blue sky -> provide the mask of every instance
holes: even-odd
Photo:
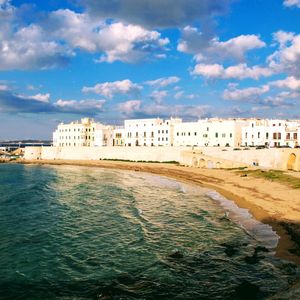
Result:
[[[123,119],[177,116],[189,121],[207,117],[246,117],[300,119],[300,0],[114,0],[94,0],[42,1],[0,0],[0,140],[9,139],[34,138],[49,139],[54,128],[62,121],[67,122],[88,115],[105,124],[122,124]]]

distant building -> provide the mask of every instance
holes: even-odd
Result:
[[[280,147],[284,146],[291,147],[298,147],[300,144],[300,121],[271,120],[265,119],[221,119],[215,118],[199,120],[195,122],[183,122],[178,118],[172,118],[165,120],[160,118],[142,119],[133,119],[124,121],[124,127],[119,127],[100,124],[89,118],[84,118],[80,121],[72,122],[68,124],[61,123],[53,134],[53,146],[58,147],[101,147],[105,146],[132,147],[178,146],[205,147],[228,147],[253,146]]]
[[[86,146],[90,147],[95,146],[113,146],[113,127],[104,125],[100,123],[96,123],[93,119],[87,118],[83,118],[80,122],[78,121],[67,124],[61,123],[53,134],[53,146],[58,147],[71,147]]]
[[[300,121],[293,121],[265,119],[254,119],[249,122],[249,125],[242,128],[242,146],[258,146],[277,147],[281,147],[285,146],[294,148],[299,146],[300,142]]]
[[[174,146],[201,146],[230,147],[237,147],[241,145],[241,132],[242,126],[246,126],[249,122],[247,120],[237,119],[207,119],[203,120],[199,120],[198,122],[184,122],[180,124],[175,124],[174,129]]]

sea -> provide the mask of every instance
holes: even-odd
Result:
[[[140,172],[115,170],[77,166],[63,166],[0,164],[0,299],[194,299],[267,299],[289,288],[299,277],[299,269],[293,263],[279,259],[274,254],[279,238],[272,228],[255,220],[247,210],[238,208],[232,201],[211,190],[164,177]]]

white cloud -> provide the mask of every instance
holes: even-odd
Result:
[[[258,49],[267,46],[258,36],[253,34],[249,35],[241,35],[230,39],[226,41],[221,41],[217,38],[213,38],[207,41],[207,37],[195,27],[187,26],[182,31],[182,38],[179,42],[177,49],[182,52],[194,54],[197,61],[212,61],[228,59],[233,59],[239,61],[244,60],[247,52],[254,49]]]
[[[263,67],[257,66],[249,67],[245,64],[239,64],[234,66],[230,66],[226,68],[222,65],[218,64],[197,64],[191,73],[193,75],[197,75],[202,76],[209,79],[244,79],[249,78],[258,80],[261,77],[265,77],[270,76],[274,73],[271,69]]]
[[[154,91],[150,94],[150,97],[155,103],[159,104],[163,102],[161,101],[163,101],[166,96],[167,98],[168,92],[164,90],[160,91],[156,90]]]
[[[288,7],[295,6],[299,8],[300,8],[300,0],[284,0],[284,3],[283,4]]]
[[[82,92],[87,93],[93,93],[97,94],[102,95],[108,98],[113,98],[114,95],[119,94],[137,94],[141,91],[142,87],[140,85],[136,84],[131,81],[127,79],[126,80],[111,82],[106,82],[97,84],[93,87],[84,87],[82,88]]]
[[[61,10],[50,13],[48,24],[53,35],[68,42],[72,47],[79,48],[86,51],[94,53],[105,53],[95,62],[107,62],[111,63],[118,60],[124,62],[135,62],[142,59],[148,55],[161,56],[161,52],[165,50],[165,46],[170,42],[167,38],[161,38],[161,34],[156,31],[150,31],[138,25],[126,24],[119,22],[107,24],[103,19],[94,19],[85,13],[77,13],[67,9]]]
[[[135,112],[140,110],[142,102],[141,100],[130,100],[119,104],[118,107],[118,108],[121,112],[122,113],[126,115],[130,115]]]
[[[148,104],[144,103],[140,100],[131,100],[126,102],[120,103],[117,107],[118,110],[128,118],[142,118],[155,117],[159,116],[164,118],[168,118],[172,116],[182,117],[186,119],[192,119],[210,116],[209,112],[210,106],[206,105],[172,105],[156,103]]]
[[[274,35],[274,39],[279,43],[280,49],[276,51],[267,58],[268,64],[269,62],[269,67],[273,69],[274,71],[278,73],[282,72],[286,72],[290,75],[295,75],[300,74],[300,35],[295,35],[291,33],[287,33],[280,31]]]
[[[279,80],[271,82],[268,84],[275,86],[279,88],[287,88],[293,90],[300,90],[300,79],[297,78],[293,76],[290,76],[282,80]]]
[[[182,98],[183,98],[184,95],[184,91],[180,91],[178,92],[174,95],[174,97],[177,101],[178,100]]]
[[[250,100],[254,101],[258,98],[263,94],[267,93],[270,89],[268,85],[265,85],[261,87],[251,87],[243,89],[226,89],[223,93],[223,98],[227,100],[232,100],[236,101],[245,100]]]
[[[4,84],[0,84],[0,91],[5,91],[9,90],[9,87],[8,86]]]
[[[106,101],[104,100],[100,100],[90,99],[77,101],[75,100],[65,100],[59,99],[58,101],[54,103],[54,107],[58,108],[60,112],[80,113],[84,114],[82,113],[94,114],[95,112],[99,112],[103,110],[103,105],[104,105]]]
[[[50,98],[50,93],[43,94],[39,93],[37,94],[29,97],[38,101],[45,102],[49,102]]]
[[[119,22],[109,25],[99,32],[99,38],[101,45],[101,47],[106,54],[100,58],[99,62],[105,61],[110,63],[119,60],[125,62],[135,62],[144,58],[146,54],[162,51],[169,42],[168,38],[161,38],[161,34],[156,31],[149,31],[137,25],[125,25]]]
[[[118,60],[123,62],[134,63],[147,57],[162,58],[169,42],[168,38],[162,38],[158,31],[148,30],[138,25],[125,24],[121,22],[115,23],[106,23],[104,19],[94,19],[85,13],[77,13],[68,9],[60,9],[46,14],[43,19],[36,23],[32,23],[28,25],[24,25],[19,12],[19,8],[12,6],[9,1],[1,2],[0,11],[0,70],[10,70],[19,69],[23,70],[34,69],[47,69],[67,66],[72,56],[76,54],[75,50],[79,49],[86,52],[99,54],[100,58],[95,62],[113,62]]]
[[[165,87],[172,84],[178,83],[180,80],[180,78],[175,76],[171,76],[169,77],[165,77],[154,80],[148,81],[145,82],[145,84],[155,87],[159,88],[160,87]]]

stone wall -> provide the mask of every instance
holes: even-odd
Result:
[[[161,162],[170,161],[180,161],[180,152],[186,148],[183,147],[26,147],[24,158],[28,160],[33,159],[41,159],[50,160],[54,159],[73,160],[91,160],[110,159],[114,159],[136,161],[157,161]]]
[[[162,147],[26,147],[24,158],[28,160],[37,159],[51,160],[55,159],[70,160],[92,160],[109,159],[139,161],[156,161],[160,162],[173,161],[177,161],[184,165],[197,167],[210,168],[228,168],[250,166],[256,166],[271,169],[300,171],[300,149],[276,148],[266,149],[235,150],[232,148],[205,147],[194,148],[188,147],[167,147]]]

